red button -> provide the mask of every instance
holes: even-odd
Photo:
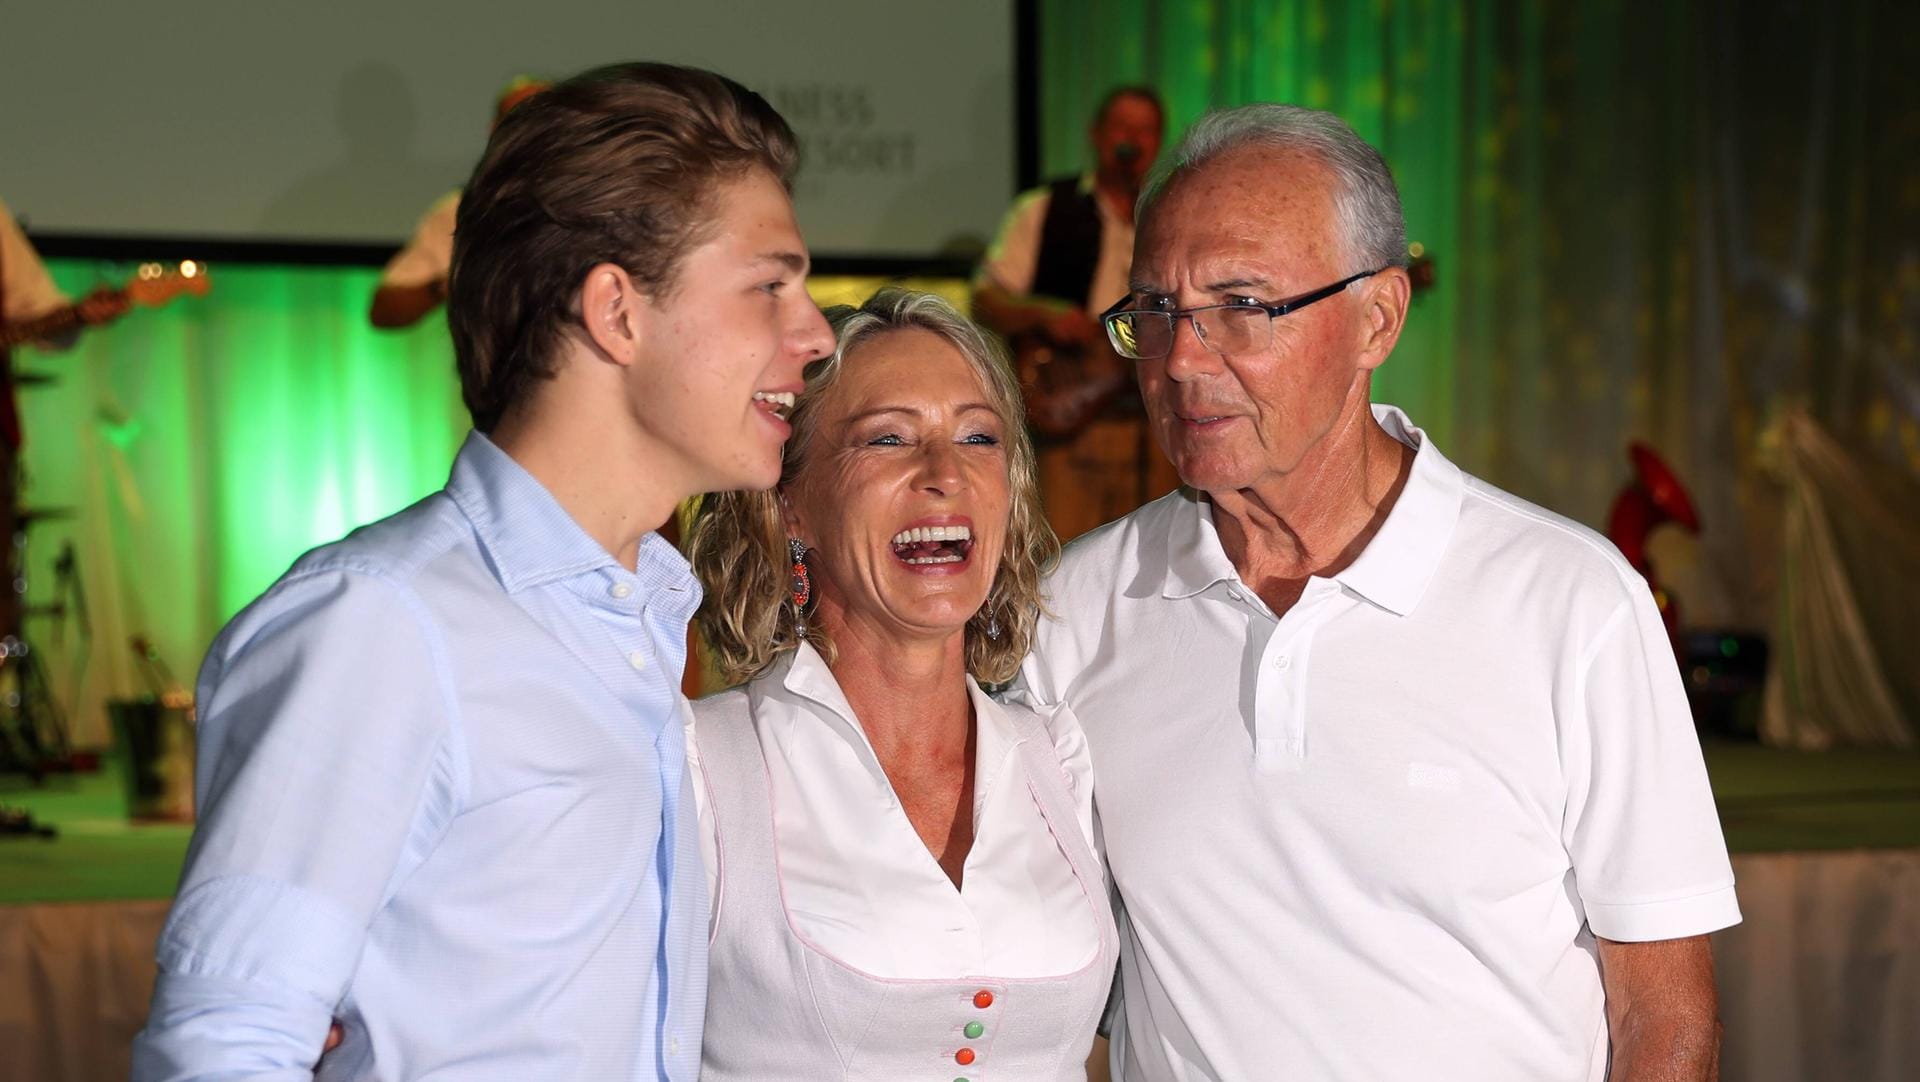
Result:
[[[956,1052],[954,1057],[956,1062],[963,1066],[972,1064],[976,1058],[974,1051],[970,1048],[962,1048]]]
[[[994,1001],[994,996],[989,990],[981,990],[974,995],[973,1000],[974,1005],[980,1009],[990,1008]]]

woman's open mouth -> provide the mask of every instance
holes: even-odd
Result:
[[[959,563],[967,559],[973,543],[971,528],[962,524],[911,528],[900,532],[891,541],[894,554],[905,563],[920,566]]]

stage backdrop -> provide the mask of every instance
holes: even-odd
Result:
[[[637,59],[690,63],[725,72],[768,96],[802,135],[807,161],[796,197],[814,250],[845,255],[925,255],[980,249],[1014,188],[1012,0],[825,0],[795,5],[732,0],[565,0],[420,4],[359,0],[297,5],[240,0],[198,0],[190,4],[120,5],[8,4],[4,19],[7,60],[0,74],[0,194],[40,232],[398,243],[431,200],[464,182],[485,141],[495,93],[517,72],[557,78],[596,64]]]
[[[1916,38],[1912,5],[1678,5],[1655,10],[1604,0],[1588,4],[1201,2],[1043,0],[1040,7],[1044,147],[1051,171],[1077,169],[1092,102],[1113,82],[1150,80],[1165,89],[1176,130],[1208,107],[1270,97],[1335,108],[1384,148],[1406,194],[1410,232],[1437,255],[1440,286],[1416,302],[1405,340],[1381,374],[1377,397],[1405,405],[1458,462],[1500,484],[1596,526],[1627,471],[1624,442],[1645,437],[1671,459],[1702,505],[1703,537],[1657,536],[1653,553],[1694,621],[1768,628],[1773,622],[1785,507],[1761,438],[1777,410],[1797,405],[1861,460],[1920,473],[1920,88],[1901,49]],[[82,705],[81,734],[98,736],[97,692],[139,688],[124,636],[147,630],[184,680],[218,624],[302,550],[436,487],[462,428],[440,324],[389,337],[364,328],[370,271],[217,267],[215,296],[133,316],[61,357],[20,356],[24,366],[67,373],[65,383],[24,393],[32,501],[81,511],[32,531],[33,599],[50,599],[61,540],[72,537],[95,617],[91,645],[81,648],[77,621],[36,617],[34,628]],[[72,291],[125,269],[67,262],[56,269]],[[1896,649],[1909,638],[1898,627],[1868,640]]]

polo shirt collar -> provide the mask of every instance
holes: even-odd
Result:
[[[1410,477],[1381,527],[1356,560],[1332,579],[1379,607],[1404,617],[1414,609],[1444,556],[1458,518],[1463,487],[1463,475],[1398,408],[1377,403],[1372,407],[1376,421],[1394,438],[1416,450]],[[1212,516],[1212,505],[1199,492],[1184,488],[1171,497],[1167,560],[1162,595],[1170,599],[1191,597],[1220,582],[1239,582],[1238,573],[1226,556]]]
[[[1374,604],[1403,617],[1413,611],[1443,559],[1459,516],[1463,482],[1462,472],[1439,452],[1430,439],[1397,407],[1375,403],[1373,410],[1376,421],[1394,438],[1416,450],[1410,477],[1381,527],[1353,563],[1333,578]]]
[[[1162,597],[1177,599],[1195,596],[1218,582],[1238,582],[1238,573],[1225,553],[1212,514],[1212,505],[1200,491],[1183,486],[1169,496],[1172,517],[1168,538],[1167,567]]]
[[[485,435],[471,431],[455,459],[446,492],[473,525],[476,535],[502,586],[510,593],[580,575],[604,567],[617,567],[617,561],[572,518],[545,487]]]

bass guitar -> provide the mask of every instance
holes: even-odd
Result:
[[[123,287],[92,293],[86,302],[76,303],[30,319],[0,324],[0,351],[30,342],[52,339],[78,327],[97,326],[109,322],[131,306],[158,307],[183,294],[205,296],[211,285],[205,263],[189,260],[174,264],[144,263]],[[88,314],[89,302],[103,298],[125,302],[110,307],[114,314],[103,318]]]

